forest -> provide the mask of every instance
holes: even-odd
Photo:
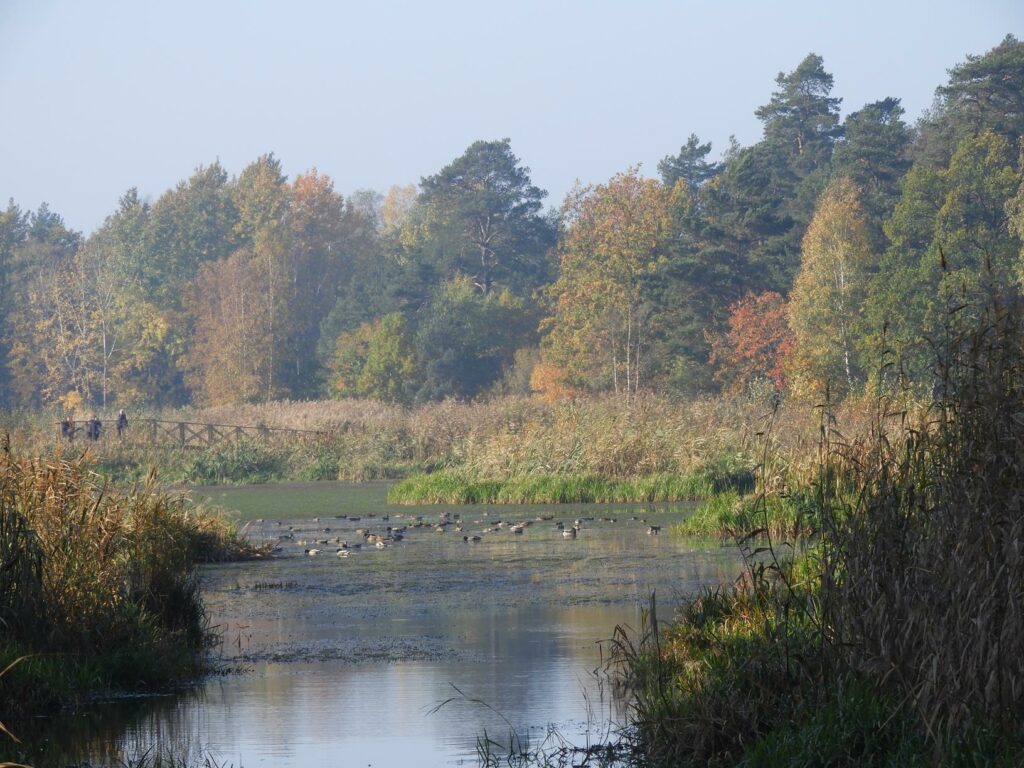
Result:
[[[898,98],[887,95],[843,114],[825,61],[813,53],[776,78],[776,88],[756,111],[764,136],[750,147],[733,142],[718,155],[694,133],[657,165],[658,179],[633,166],[598,185],[576,186],[560,205],[551,205],[508,139],[479,141],[418,185],[343,194],[316,167],[289,180],[273,152],[257,158],[235,177],[214,161],[150,202],[130,188],[96,232],[73,232],[47,204],[28,212],[11,199],[0,218],[0,405],[9,410],[91,407],[169,407],[357,397],[402,404],[525,393],[551,400],[599,393],[629,401],[643,391],[674,397],[746,391],[843,396],[900,384],[931,392],[935,385],[928,345],[950,310],[981,294],[1016,295],[1024,282],[1024,186],[1021,182],[1024,123],[1024,43],[1009,34],[997,47],[953,65],[930,110],[911,125]]]

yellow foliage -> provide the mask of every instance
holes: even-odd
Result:
[[[71,390],[57,400],[66,414],[72,414],[81,407],[83,403],[83,399],[80,393],[75,390]]]

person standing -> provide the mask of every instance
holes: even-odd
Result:
[[[99,440],[102,427],[101,422],[94,413],[87,423],[87,428],[86,433],[88,438],[93,441]]]
[[[116,428],[118,437],[121,437],[128,424],[128,419],[124,410],[120,408],[117,420]]]

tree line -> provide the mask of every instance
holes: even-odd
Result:
[[[99,229],[85,238],[46,206],[23,212],[12,200],[0,217],[0,401],[9,408],[84,401],[101,406],[211,404],[325,397],[369,397],[402,403],[532,392],[551,398],[608,391],[628,400],[643,390],[687,394],[758,387],[807,393],[853,392],[900,378],[931,386],[926,340],[940,332],[946,315],[979,291],[1015,295],[1024,283],[1024,189],[1021,178],[1024,125],[1024,43],[1009,35],[998,46],[952,67],[930,110],[911,126],[897,97],[881,98],[842,117],[822,57],[812,54],[776,79],[776,89],[755,113],[763,126],[762,140],[745,148],[733,141],[717,159],[696,134],[658,164],[659,179],[629,167],[602,184],[575,187],[560,206],[552,209],[507,140],[474,142],[462,155],[417,185],[343,195],[316,168],[289,181],[273,153],[258,158],[234,177],[214,162],[150,203],[131,188]]]

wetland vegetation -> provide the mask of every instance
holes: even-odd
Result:
[[[101,690],[152,687],[195,675],[206,669],[206,652],[213,638],[200,595],[196,563],[254,558],[263,555],[218,514],[189,505],[184,498],[158,491],[152,482],[117,490],[95,472],[87,457],[57,455],[45,458],[17,456],[6,442],[0,451],[0,645],[0,669],[8,668],[0,681],[0,722],[39,713]]]
[[[1024,520],[1020,498],[1024,468],[1024,153],[1024,43],[1013,37],[951,69],[933,110],[911,127],[897,98],[883,98],[842,116],[821,56],[807,55],[757,112],[765,135],[714,160],[695,134],[648,179],[635,167],[573,192],[552,212],[507,140],[480,141],[415,187],[344,199],[316,169],[289,182],[273,153],[260,157],[233,178],[216,162],[150,203],[130,189],[98,231],[83,238],[46,206],[25,213],[12,201],[0,215],[0,400],[4,433],[0,469],[0,722],[81,701],[85,693],[169,686],[211,671],[213,645],[234,672],[153,720],[194,726],[218,700],[222,733],[232,733],[231,697],[259,693],[277,723],[276,694],[293,707],[324,699],[360,726],[385,677],[389,697],[424,708],[419,683],[470,679],[526,713],[525,701],[553,701],[571,680],[560,665],[593,661],[594,621],[608,621],[607,681],[627,710],[602,747],[556,750],[554,760],[674,766],[1016,765],[1024,749]],[[306,436],[263,435],[193,450],[151,440],[133,425],[146,415],[200,423],[309,430]],[[485,734],[482,762],[550,763],[553,755],[517,739],[499,756]],[[59,436],[54,422],[93,409],[104,414],[102,436]],[[244,528],[168,489],[178,485],[243,508]],[[259,727],[249,737],[285,763],[288,738]],[[425,744],[458,758],[467,754],[431,734],[404,755],[422,755]],[[130,408],[127,431],[109,429],[108,410]],[[677,589],[675,613],[647,598]],[[358,754],[361,761],[394,737],[386,734]]]

